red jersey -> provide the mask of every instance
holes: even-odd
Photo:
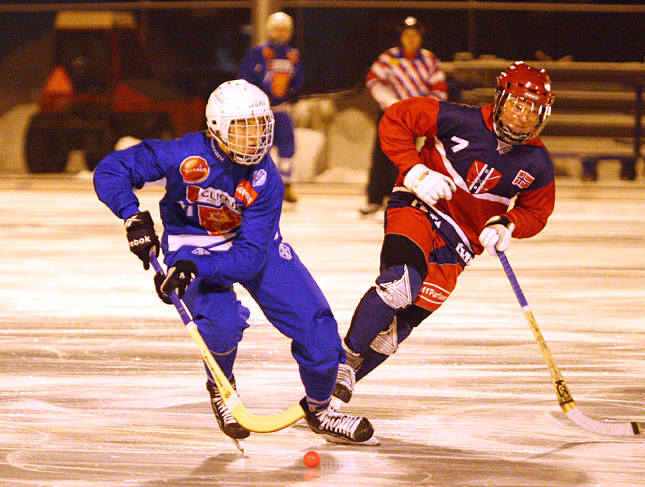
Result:
[[[420,163],[452,179],[458,189],[450,200],[441,199],[432,209],[439,233],[445,236],[449,232],[457,235],[460,241],[476,254],[480,254],[483,250],[478,238],[487,220],[496,215],[506,215],[515,225],[513,238],[527,238],[535,235],[543,229],[554,209],[555,195],[554,170],[550,155],[538,137],[522,145],[509,145],[498,139],[493,128],[492,105],[481,108],[440,101],[425,97],[416,97],[400,101],[386,110],[378,128],[383,151],[399,169],[399,175],[388,206],[406,206],[412,204],[413,194],[403,186],[404,176],[410,168]],[[415,149],[418,137],[426,137],[425,143],[419,152]]]

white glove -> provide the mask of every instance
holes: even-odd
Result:
[[[496,256],[498,251],[506,251],[510,244],[512,233],[514,229],[514,225],[507,217],[497,215],[488,220],[484,229],[481,233],[479,237],[480,242],[492,256]]]
[[[453,194],[457,189],[455,183],[448,177],[438,172],[432,170],[422,164],[417,164],[408,171],[404,179],[404,186],[410,190],[418,197],[427,204],[431,206],[436,204],[439,199],[451,200]]]

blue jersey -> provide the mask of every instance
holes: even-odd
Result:
[[[197,263],[201,277],[219,283],[226,284],[252,278],[262,267],[268,247],[279,237],[279,223],[284,186],[275,165],[268,154],[258,165],[247,166],[234,163],[205,132],[188,134],[174,141],[148,140],[127,149],[111,153],[99,163],[94,173],[94,184],[97,195],[118,217],[125,219],[139,211],[139,202],[133,190],[142,188],[146,183],[165,179],[166,192],[160,203],[160,213],[164,226],[162,244],[168,265],[187,257],[184,252],[191,252],[190,259]],[[217,258],[205,258],[216,252]]]
[[[304,75],[298,50],[289,45],[270,41],[253,47],[248,51],[239,65],[238,76],[257,86],[266,93],[272,106],[278,105],[301,92],[304,84]]]

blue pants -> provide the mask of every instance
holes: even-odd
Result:
[[[295,143],[293,123],[289,114],[287,113],[278,111],[274,113],[275,122],[274,137],[274,145],[278,150],[278,154],[280,158],[288,159],[293,157],[295,153]]]
[[[274,146],[277,148],[278,156],[275,161],[284,183],[286,184],[290,183],[293,173],[293,157],[295,153],[295,143],[294,130],[291,118],[288,113],[278,111],[274,113],[275,122],[274,139]]]
[[[308,397],[323,404],[330,398],[335,383],[338,363],[345,361],[345,355],[338,332],[338,326],[324,295],[311,275],[288,244],[278,241],[271,244],[263,270],[250,281],[240,283],[257,303],[268,320],[283,334],[292,340],[291,352],[299,366],[300,377]],[[222,289],[198,278],[190,286],[184,299],[205,342],[225,374],[231,378],[237,344],[242,340],[243,332],[248,326],[249,310],[242,305],[231,286]]]

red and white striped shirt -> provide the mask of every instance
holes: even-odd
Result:
[[[407,98],[418,96],[426,96],[446,101],[448,97],[445,72],[441,69],[438,58],[431,52],[425,49],[421,49],[412,57],[406,55],[401,47],[394,47],[382,53],[372,65],[366,77],[366,84],[373,98],[379,103],[380,107],[384,110],[397,101]]]

